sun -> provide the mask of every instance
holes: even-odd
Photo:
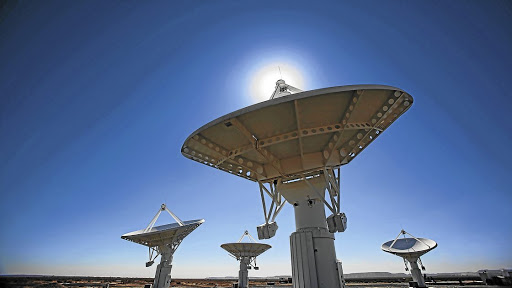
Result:
[[[275,61],[277,62],[267,63],[256,68],[251,78],[249,91],[252,99],[255,102],[268,101],[275,88],[276,80],[282,79],[286,81],[286,83],[300,89],[305,89],[304,78],[300,70],[295,66],[289,63]]]

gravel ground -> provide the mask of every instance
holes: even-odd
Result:
[[[95,287],[106,287],[107,282],[110,288],[143,288],[145,284],[151,284],[153,279],[145,278],[121,278],[99,277],[69,277],[47,276],[30,277],[16,276],[2,276],[0,279],[0,287],[27,288],[62,288]],[[198,288],[231,287],[235,280],[189,279],[174,279],[170,286],[174,288]],[[466,288],[502,288],[505,286],[488,286],[479,281],[463,281],[462,284],[457,281],[449,281],[439,282],[435,283],[427,283],[427,287],[438,288],[453,288],[457,287]],[[384,287],[397,288],[401,287],[408,288],[408,282],[394,282],[394,283],[382,281],[374,281],[371,283],[366,283],[362,280],[357,282],[352,280],[346,284],[347,288],[370,288],[377,287],[382,288]],[[280,284],[276,282],[275,285],[267,285],[267,281],[250,281],[250,287],[259,288],[267,287],[272,288],[291,288],[292,284]]]

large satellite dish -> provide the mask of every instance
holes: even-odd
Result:
[[[171,280],[172,258],[174,253],[185,237],[202,224],[206,220],[202,219],[198,220],[182,221],[163,204],[162,204],[158,212],[146,228],[122,235],[121,238],[139,244],[149,247],[149,260],[146,264],[146,267],[151,266],[156,258],[161,254],[161,259],[160,263],[157,267],[153,287],[158,288],[168,288],[170,284]],[[175,220],[177,223],[153,227],[162,211],[167,211]]]
[[[381,249],[386,252],[396,255],[403,258],[406,269],[408,272],[407,262],[411,267],[412,280],[418,284],[418,287],[426,287],[425,282],[420,269],[425,270],[425,269],[420,258],[421,256],[437,247],[437,243],[433,240],[425,238],[418,238],[410,234],[404,230],[402,230],[395,239],[382,244]],[[404,236],[406,235],[412,236],[409,238]],[[405,238],[398,238],[401,236]]]
[[[278,179],[283,181],[301,179],[306,175],[316,175],[323,172],[326,167],[337,167],[349,163],[403,113],[412,105],[412,97],[400,89],[388,86],[368,85],[335,87],[304,92],[276,98],[233,112],[208,123],[191,134],[186,140],[182,148],[182,154],[186,157],[201,163],[256,182],[271,182]]]
[[[241,288],[248,288],[248,269],[254,268],[255,270],[259,270],[259,268],[256,264],[256,257],[271,248],[269,244],[257,243],[255,239],[251,236],[247,229],[237,243],[225,243],[220,246],[225,250],[234,258],[240,261],[240,265],[238,287]],[[241,242],[246,235],[252,242]]]
[[[258,183],[266,222],[258,227],[258,239],[268,239],[275,235],[277,228],[276,217],[287,201],[294,206],[297,232],[291,235],[292,268],[293,280],[297,287],[343,287],[342,265],[336,260],[333,232],[343,232],[346,228],[346,215],[340,211],[340,166],[348,164],[411,106],[414,99],[407,93],[395,87],[375,85],[342,86],[302,92],[279,79],[270,100],[250,106],[228,114],[206,124],[191,134],[184,142],[181,151],[185,157],[206,165]],[[265,196],[269,195],[271,203],[268,211]],[[324,205],[333,213],[326,218]]]

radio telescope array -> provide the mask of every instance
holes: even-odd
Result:
[[[418,283],[418,287],[426,287],[425,282],[419,267],[420,264],[422,270],[425,270],[420,257],[426,253],[437,247],[437,243],[433,240],[424,238],[417,238],[404,230],[401,230],[397,237],[394,240],[383,243],[381,249],[386,252],[402,257],[404,261],[406,271],[408,271],[407,263],[409,263],[412,277],[414,282]],[[408,234],[412,238],[406,238],[404,234]],[[405,238],[399,238],[402,234]]]
[[[346,231],[347,219],[340,206],[340,166],[348,164],[409,108],[413,102],[413,98],[403,90],[388,86],[370,85],[341,86],[302,92],[279,79],[271,99],[236,111],[209,122],[191,134],[184,142],[181,151],[184,156],[198,162],[258,183],[264,215],[265,223],[257,227],[258,239],[268,239],[274,236],[278,228],[276,217],[287,202],[294,206],[296,230],[290,237],[293,287],[342,287],[344,282],[341,264],[336,258],[333,233]],[[326,218],[325,206],[331,214]]]
[[[239,288],[248,288],[248,269],[254,268],[255,270],[259,270],[259,268],[256,264],[256,257],[272,247],[267,244],[257,243],[257,241],[251,236],[247,230],[246,230],[240,239],[235,243],[225,243],[220,246],[229,253],[233,257],[240,262],[239,278],[238,283]],[[252,242],[241,242],[246,235]]]
[[[186,236],[202,224],[206,220],[202,219],[198,220],[182,221],[163,204],[162,204],[158,212],[145,229],[139,230],[122,235],[121,238],[130,241],[149,247],[149,260],[146,264],[146,267],[151,266],[159,255],[161,255],[161,260],[156,270],[153,287],[156,288],[168,288],[171,282],[171,274],[173,254]],[[153,227],[163,210],[167,211],[177,223]]]

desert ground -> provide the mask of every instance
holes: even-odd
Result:
[[[45,288],[56,287],[60,288],[71,287],[114,287],[125,288],[132,287],[142,288],[147,284],[151,284],[154,279],[148,278],[131,278],[105,277],[41,276],[0,276],[0,287],[33,288]],[[404,278],[386,279],[347,279],[347,287],[351,288],[392,287],[409,287],[408,279]],[[230,287],[237,281],[234,279],[173,279],[170,287],[177,288],[202,287]],[[427,286],[432,287],[462,287],[466,288],[473,287],[484,288],[499,287],[501,286],[489,286],[474,277],[463,277],[458,279],[432,279],[428,281]],[[279,283],[278,279],[252,279],[250,282],[250,287],[292,287],[292,283]]]

